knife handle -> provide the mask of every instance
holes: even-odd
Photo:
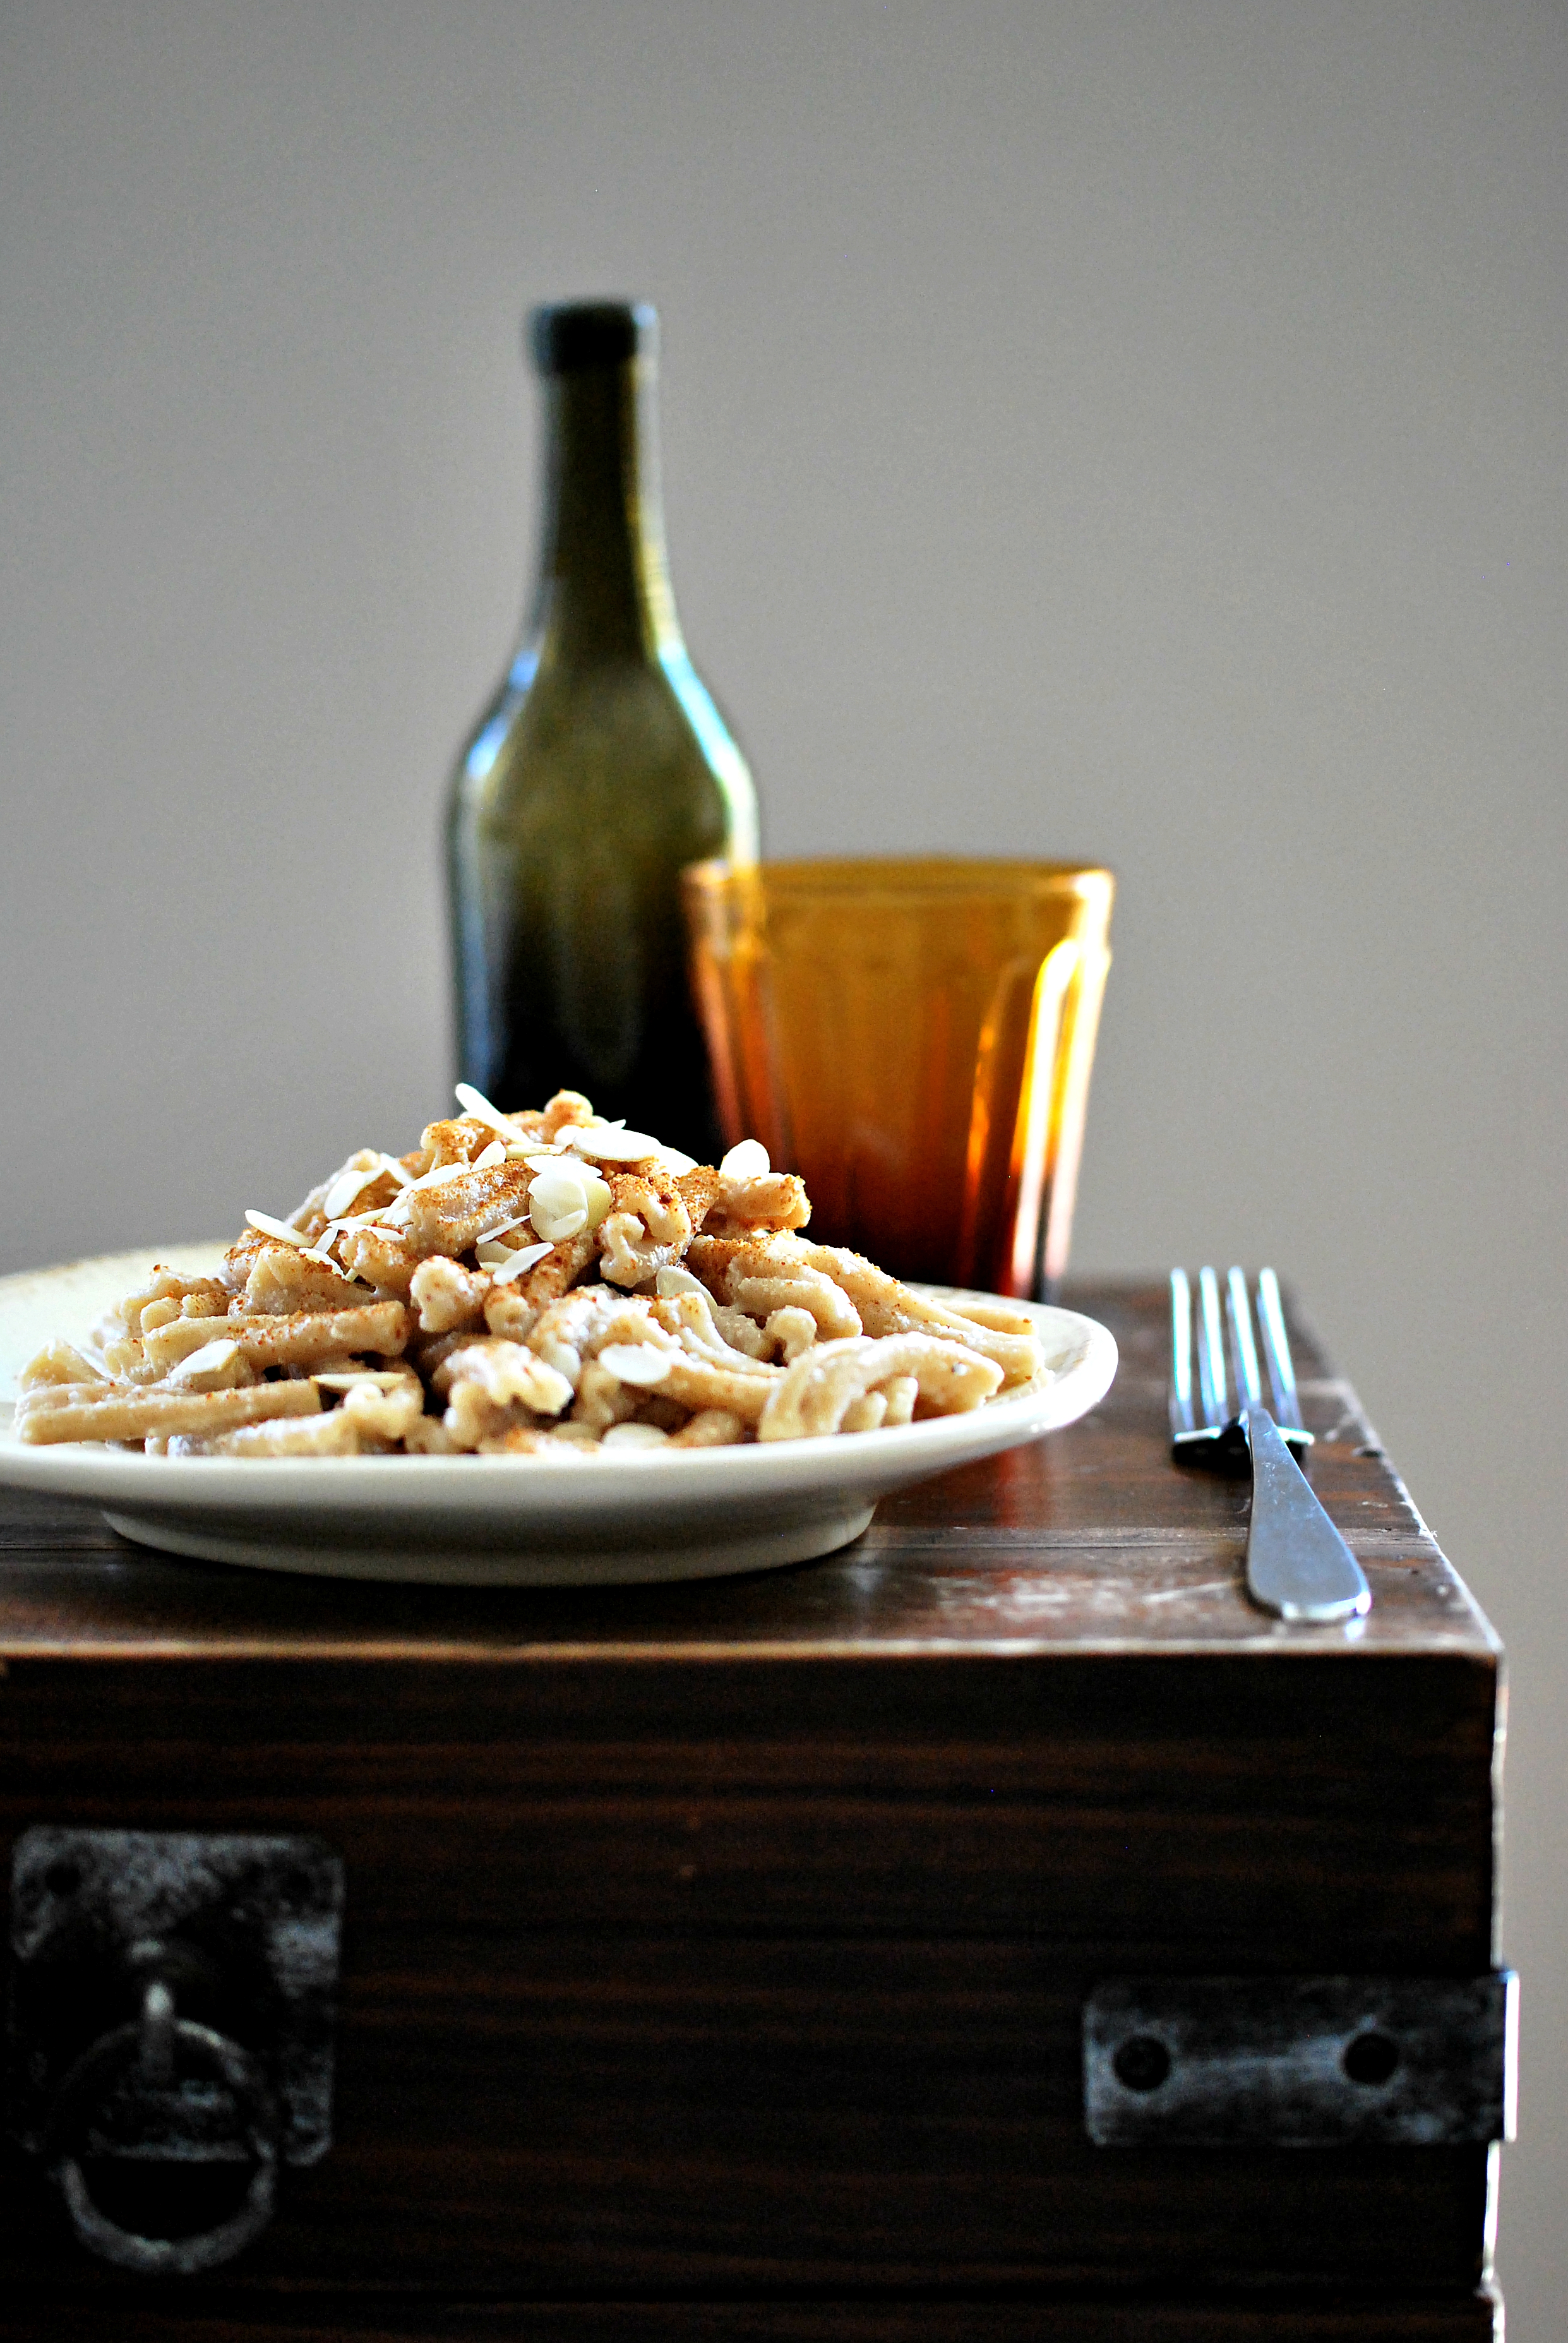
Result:
[[[1287,1621],[1324,1624],[1366,1614],[1372,1598],[1363,1572],[1315,1496],[1267,1409],[1250,1403],[1241,1414],[1251,1457],[1252,1490],[1246,1560],[1248,1591],[1257,1604]]]

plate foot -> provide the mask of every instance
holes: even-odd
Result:
[[[727,1530],[721,1539],[696,1531],[689,1543],[671,1535],[646,1544],[581,1544],[520,1547],[340,1543],[329,1537],[294,1544],[270,1531],[246,1531],[147,1511],[133,1514],[106,1510],[107,1523],[126,1539],[182,1556],[308,1575],[451,1585],[558,1586],[661,1583],[730,1575],[780,1567],[836,1551],[863,1533],[875,1514],[872,1503],[759,1530]]]

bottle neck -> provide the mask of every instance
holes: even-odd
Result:
[[[530,633],[539,659],[577,665],[619,658],[655,658],[681,642],[666,563],[658,452],[654,373],[650,360],[633,357],[618,363],[578,367],[544,378],[547,415],[544,520],[538,595]]]

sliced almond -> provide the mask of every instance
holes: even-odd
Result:
[[[310,1380],[322,1388],[343,1393],[364,1384],[370,1384],[387,1392],[399,1388],[410,1382],[408,1373],[384,1370],[358,1369],[312,1373]]]
[[[708,1289],[690,1272],[675,1265],[659,1269],[656,1277],[656,1292],[662,1298],[670,1298],[680,1293],[694,1293],[710,1300]]]
[[[498,1285],[505,1284],[535,1266],[555,1249],[553,1243],[542,1242],[514,1252],[508,1262],[492,1272],[492,1283]]]
[[[367,1186],[384,1174],[381,1162],[378,1158],[367,1168],[345,1168],[328,1188],[321,1207],[330,1222],[339,1221]]]
[[[758,1140],[749,1139],[739,1142],[726,1152],[718,1168],[722,1182],[737,1182],[765,1176],[772,1170],[767,1149]]]
[[[671,1440],[668,1433],[651,1424],[629,1422],[612,1425],[605,1432],[599,1443],[602,1450],[612,1453],[646,1451],[668,1447]]]
[[[494,1244],[512,1231],[526,1224],[528,1216],[526,1212],[515,1215],[487,1231],[481,1244]]]
[[[316,1262],[331,1270],[347,1282],[351,1282],[348,1273],[332,1255],[332,1250],[342,1232],[342,1224],[334,1224],[317,1242],[302,1250],[302,1258]]]
[[[303,1251],[309,1250],[310,1241],[303,1232],[275,1217],[256,1210],[247,1209],[244,1216],[248,1224],[259,1232]]]
[[[525,1135],[518,1124],[497,1109],[489,1100],[475,1087],[465,1082],[458,1082],[455,1087],[455,1095],[467,1115],[496,1131],[503,1141],[516,1144],[523,1141]]]
[[[240,1355],[240,1345],[235,1339],[219,1337],[207,1342],[178,1362],[168,1373],[164,1381],[170,1386],[199,1391],[212,1387],[214,1381],[225,1375]]]
[[[665,1381],[670,1371],[672,1354],[654,1343],[618,1343],[607,1346],[597,1354],[597,1363],[619,1382],[641,1388],[651,1388]]]
[[[662,1143],[647,1132],[608,1128],[574,1130],[571,1140],[576,1151],[593,1160],[615,1163],[632,1163],[660,1159],[664,1151]]]
[[[529,1219],[538,1237],[552,1244],[577,1234],[588,1226],[594,1197],[591,1183],[595,1176],[581,1163],[563,1160],[538,1170],[529,1190]]]

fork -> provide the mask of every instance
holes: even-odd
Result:
[[[1324,1623],[1364,1615],[1372,1602],[1364,1574],[1306,1482],[1296,1460],[1312,1443],[1302,1423],[1278,1283],[1271,1268],[1260,1272],[1255,1322],[1243,1272],[1233,1265],[1227,1275],[1223,1329],[1218,1280],[1211,1266],[1200,1270],[1195,1347],[1191,1282],[1181,1268],[1171,1274],[1172,1346],[1170,1416],[1174,1459],[1238,1474],[1250,1463],[1253,1487],[1247,1544],[1247,1590],[1260,1605],[1292,1622]],[[1264,1403],[1259,1351],[1267,1365],[1272,1414]],[[1197,1367],[1197,1401],[1194,1404],[1194,1349]]]

